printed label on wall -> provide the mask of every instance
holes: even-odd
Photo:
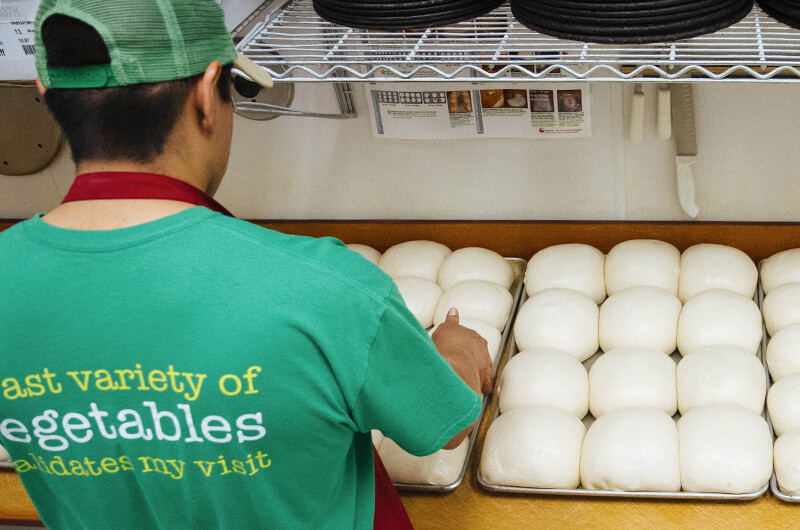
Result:
[[[0,80],[32,80],[37,77],[35,69],[34,57],[35,53],[34,40],[34,20],[38,4],[37,0],[0,0]]]

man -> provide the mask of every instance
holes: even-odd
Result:
[[[35,18],[40,89],[70,143],[78,175],[63,204],[0,234],[0,385],[0,444],[5,446],[45,525],[51,528],[366,528],[383,523],[375,512],[385,500],[378,494],[370,432],[377,428],[414,455],[457,446],[467,435],[481,408],[480,394],[492,389],[492,372],[485,341],[460,325],[454,310],[431,341],[407,309],[391,279],[336,240],[286,236],[231,218],[212,197],[225,173],[232,135],[232,108],[227,90],[234,49],[216,0],[156,2],[44,0]]]

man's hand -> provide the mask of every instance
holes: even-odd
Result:
[[[494,380],[493,368],[486,341],[475,331],[459,325],[459,314],[457,308],[451,308],[448,312],[446,319],[436,330],[432,336],[433,341],[441,355],[451,364],[454,370],[473,390],[481,396],[492,391]]]

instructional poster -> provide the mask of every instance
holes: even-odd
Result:
[[[440,139],[493,138],[558,138],[591,136],[591,103],[589,83],[538,82],[534,84],[508,84],[470,83],[447,85],[436,83],[370,83],[367,88],[373,133],[376,137],[392,139]]]
[[[34,38],[34,20],[38,4],[37,0],[0,0],[0,72],[0,80],[32,80],[36,78],[34,58],[35,53]]]

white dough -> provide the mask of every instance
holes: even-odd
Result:
[[[607,351],[617,348],[632,346],[654,348],[669,354],[676,349],[677,327],[682,305],[678,297],[657,287],[647,286],[633,286],[608,297],[600,308],[599,321],[599,343],[602,350]]]
[[[409,276],[394,278],[394,281],[406,305],[411,312],[417,319],[423,328],[429,328],[433,323],[433,315],[439,300],[444,292],[438,284],[423,278]]]
[[[680,353],[684,356],[701,347],[719,344],[727,344],[740,346],[754,353],[759,349],[763,334],[760,311],[754,300],[735,292],[723,289],[711,289],[700,293],[687,301],[683,306],[678,323],[677,346]]]
[[[510,315],[513,300],[509,291],[497,284],[481,280],[468,280],[457,284],[445,292],[440,299],[434,314],[434,324],[441,324],[446,318],[447,312],[453,307],[458,308],[460,317],[478,318],[489,323],[499,330],[503,329]]]
[[[607,294],[611,296],[629,287],[644,285],[658,287],[677,297],[681,254],[676,247],[666,242],[650,239],[626,240],[616,245],[609,251],[605,261],[605,282]]]
[[[681,482],[683,490],[693,492],[712,492],[738,494],[754,492],[768,481],[772,472],[772,438],[766,421],[758,414],[741,406],[722,404],[714,404],[696,407],[681,417],[677,423],[680,453]]]
[[[381,257],[378,264],[381,269],[392,278],[407,276],[421,277],[436,282],[439,269],[443,261],[452,251],[446,246],[436,242],[424,240],[417,240],[401,243],[393,246],[386,250]]]
[[[465,318],[459,317],[459,324],[464,327],[474,330],[487,342],[487,347],[493,363],[499,353],[502,340],[502,335],[493,325],[480,319],[467,317]],[[429,334],[432,336],[440,324],[438,324],[430,330]]]
[[[449,485],[454,484],[462,472],[468,451],[469,443],[469,438],[464,439],[459,446],[451,450],[442,449],[430,455],[420,457],[412,455],[401,448],[390,438],[385,437],[379,451],[380,457],[392,481],[399,483],[440,485]]]
[[[379,251],[372,247],[367,245],[361,244],[347,244],[346,247],[351,250],[360,254],[366,259],[376,265],[378,265],[381,255]]]
[[[373,444],[375,449],[379,450],[385,437],[380,430],[374,429],[371,432],[371,436]]]
[[[542,347],[561,349],[575,356],[580,362],[595,354],[598,348],[598,331],[599,309],[595,303],[585,295],[577,291],[559,288],[541,291],[524,302],[517,315],[514,327],[514,337],[520,350]]]
[[[448,290],[457,283],[468,280],[483,280],[497,283],[508,290],[513,283],[513,271],[510,264],[500,254],[487,249],[475,247],[468,247],[456,250],[446,258],[439,269],[438,282],[443,290]]]
[[[749,351],[737,346],[725,345],[714,345],[696,349],[678,363],[677,374],[678,406],[682,415],[695,407],[713,403],[723,403],[740,405],[759,414],[763,411],[766,394],[766,375],[762,364],[758,358]]]
[[[782,435],[775,441],[774,448],[774,465],[775,473],[780,490],[785,494],[795,496],[800,495],[800,427]]]
[[[765,293],[769,294],[774,289],[788,283],[800,283],[800,248],[796,248],[777,253],[771,256],[762,262],[760,271],[762,287]]]
[[[800,374],[793,374],[780,379],[770,387],[767,398],[767,404],[769,415],[775,434],[780,436],[800,426]]]
[[[750,257],[740,250],[729,246],[714,244],[699,244],[690,247],[683,252],[680,264],[679,297],[684,303],[697,294],[708,289],[727,289],[739,293],[748,298],[753,298],[758,278],[758,270]]]
[[[515,408],[533,405],[541,405],[557,407],[573,414],[578,418],[583,418],[588,411],[589,395],[589,381],[587,369],[572,355],[561,350],[550,348],[535,348],[519,352],[509,360],[501,375],[498,386],[500,412],[505,413]]]
[[[800,283],[794,283],[790,284],[785,284],[776,288],[766,295],[763,301],[762,307],[764,320],[768,334],[773,337],[776,334],[783,328],[792,324],[800,323]]]
[[[774,335],[768,342],[766,350],[766,359],[773,381],[777,381],[786,376],[791,374],[800,372],[800,324],[793,324],[783,328]]]
[[[602,302],[606,295],[604,272],[605,257],[603,253],[590,245],[582,244],[562,244],[548,247],[534,254],[527,265],[525,276],[525,286],[527,294],[531,297],[538,293],[547,289],[558,288],[572,289],[581,292],[598,304]]]
[[[487,431],[480,466],[482,477],[490,483],[511,486],[541,488],[563,488],[570,489],[578,487],[581,447],[586,428],[575,415],[554,407],[534,406],[514,409],[497,417]]]
[[[614,410],[627,407],[638,406],[652,407],[660,410],[671,417],[677,410],[676,375],[676,365],[672,359],[659,350],[647,348],[620,348],[605,353],[599,356],[589,371],[589,387],[590,391],[589,404],[592,415],[598,418]]]
[[[581,480],[583,488],[591,490],[633,491],[679,491],[680,484],[678,435],[675,423],[670,416],[658,409],[647,407],[630,407],[613,411],[595,420],[589,428],[584,439],[581,460]]]
[[[0,446],[0,462],[8,462],[11,460],[9,454],[3,446]]]

